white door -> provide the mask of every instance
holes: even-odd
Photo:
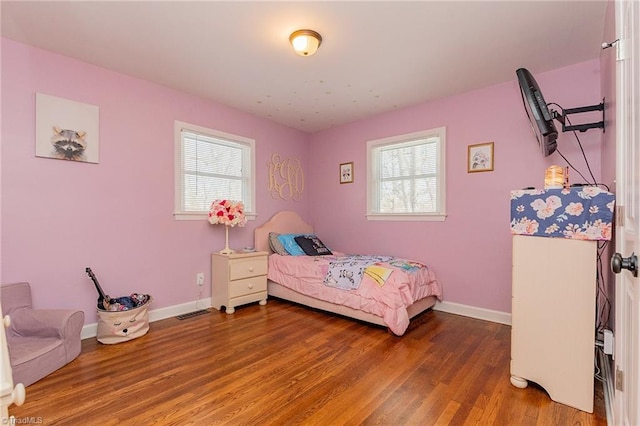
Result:
[[[639,399],[640,379],[639,357],[640,353],[640,279],[631,271],[625,269],[632,268],[634,253],[640,253],[640,125],[638,115],[640,111],[640,59],[638,38],[640,33],[640,7],[637,1],[616,1],[616,26],[618,37],[617,87],[616,184],[616,202],[618,207],[616,237],[616,249],[617,263],[612,259],[612,266],[616,263],[620,272],[616,275],[615,320],[616,341],[615,352],[616,387],[614,413],[616,425],[640,425]]]

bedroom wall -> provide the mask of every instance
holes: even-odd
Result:
[[[0,282],[31,281],[36,305],[44,307],[76,307],[85,311],[87,323],[95,322],[95,291],[83,268],[91,265],[106,291],[115,296],[136,291],[154,295],[153,310],[196,300],[195,273],[204,271],[209,282],[210,253],[224,246],[224,231],[203,221],[177,221],[173,219],[173,121],[179,120],[257,139],[257,196],[258,218],[243,228],[231,229],[231,246],[253,245],[253,229],[281,209],[295,210],[310,221],[327,244],[344,251],[391,254],[430,263],[445,287],[445,301],[510,313],[511,287],[511,237],[509,231],[509,190],[526,186],[542,187],[545,168],[553,164],[565,164],[557,154],[545,159],[540,155],[525,115],[515,79],[510,82],[397,111],[309,135],[236,110],[160,86],[2,38],[2,139],[0,191],[2,196]],[[371,222],[366,220],[366,141],[441,126],[447,127],[447,192],[448,216],[446,222]],[[100,164],[74,163],[34,157],[35,92],[92,104],[100,107]],[[600,101],[600,63],[595,60],[545,73],[534,73],[548,100],[569,107],[594,104]],[[273,153],[303,161],[306,185],[301,201],[273,199],[268,191],[268,161]],[[495,143],[495,171],[470,174],[466,172],[467,145],[491,141]],[[600,177],[601,133],[592,130],[580,135],[595,176]],[[560,150],[586,175],[584,163],[571,133],[559,135]],[[355,183],[339,185],[338,164],[350,161],[355,163]],[[211,296],[206,285],[202,297]],[[580,181],[573,172],[572,181]]]
[[[299,201],[273,199],[268,191],[268,161],[273,153],[302,160],[303,170],[308,171],[308,135],[257,117],[149,82],[110,71],[2,38],[2,123],[1,188],[2,202],[1,283],[28,281],[32,284],[35,306],[83,309],[87,323],[95,323],[96,291],[85,273],[85,266],[91,266],[106,292],[115,297],[137,292],[150,293],[154,299],[152,310],[197,300],[196,273],[205,271],[205,284],[210,282],[210,253],[224,248],[224,227],[209,225],[207,221],[178,221],[173,218],[174,182],[174,119],[256,139],[257,220],[249,222],[245,228],[233,228],[230,233],[230,246],[239,248],[253,244],[253,229],[281,209],[295,210],[305,217],[308,213],[309,192],[307,187]],[[35,92],[99,106],[100,120],[100,164],[79,163],[35,157]],[[202,297],[210,297],[210,287],[205,285]]]
[[[566,165],[557,152],[545,159],[539,150],[524,110],[514,70],[513,81],[385,114],[314,134],[311,138],[310,186],[313,197],[310,201],[310,214],[317,233],[328,246],[347,252],[395,255],[425,262],[433,268],[444,288],[444,301],[507,313],[511,312],[511,275],[510,190],[531,186],[544,187],[544,170],[552,164]],[[367,221],[366,216],[366,141],[433,128],[446,126],[447,216],[445,222],[395,222]],[[594,60],[543,73],[533,72],[548,102],[555,102],[566,108],[596,104],[601,101],[600,63]],[[495,145],[495,171],[467,174],[467,145],[492,141]],[[594,175],[599,181],[602,132],[597,129],[579,135]],[[572,133],[562,133],[558,139],[559,149],[585,176],[589,176]],[[354,161],[354,183],[340,185],[338,179],[339,163]],[[574,123],[589,122],[592,116],[572,117]],[[572,170],[570,176],[572,182],[583,182]]]
[[[600,59],[600,64],[602,72],[601,81],[602,93],[606,101],[606,130],[601,148],[602,168],[602,181],[610,187],[612,192],[616,192],[615,182],[616,176],[616,139],[617,135],[616,110],[617,95],[616,90],[616,47],[601,50]],[[608,266],[610,257],[615,251],[615,234],[614,239],[604,250],[602,256],[604,267],[604,291],[611,305],[611,310],[608,320],[609,327],[615,330],[614,324],[615,312],[615,277]],[[616,39],[615,20],[615,2],[612,0],[608,2],[604,28],[603,42],[610,42]]]

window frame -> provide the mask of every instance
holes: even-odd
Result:
[[[174,157],[175,161],[174,166],[174,218],[177,220],[202,220],[208,218],[208,206],[206,211],[182,211],[183,199],[184,161],[184,154],[182,132],[183,130],[204,136],[223,140],[231,144],[237,144],[247,149],[249,156],[249,175],[246,179],[247,183],[247,193],[246,200],[242,200],[245,204],[245,215],[248,220],[254,220],[256,216],[256,209],[255,198],[256,193],[255,174],[255,140],[245,137],[207,128],[176,120],[174,127]],[[245,172],[243,169],[243,176]]]
[[[446,163],[445,159],[446,145],[446,127],[441,127],[432,129],[394,136],[375,140],[367,141],[367,209],[366,216],[368,220],[405,221],[444,221],[446,217]],[[438,137],[437,150],[437,160],[436,164],[438,181],[437,189],[437,211],[432,213],[381,213],[376,211],[380,180],[377,164],[377,153],[380,148],[406,144],[419,139],[427,139]]]

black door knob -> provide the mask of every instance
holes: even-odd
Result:
[[[637,257],[634,252],[629,258],[623,258],[620,253],[615,253],[611,258],[611,270],[616,274],[621,273],[622,269],[626,269],[632,272],[634,277],[638,277],[638,261]]]

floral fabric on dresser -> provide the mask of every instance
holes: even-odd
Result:
[[[568,238],[586,240],[610,240],[612,233],[612,224],[615,199],[615,195],[594,186],[586,186],[566,189],[553,189],[515,190],[511,191],[511,234],[547,237]]]

